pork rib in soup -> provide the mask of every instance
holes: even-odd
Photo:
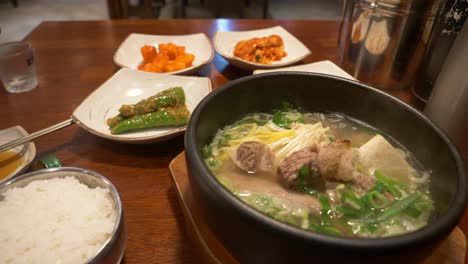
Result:
[[[426,225],[433,210],[433,204],[428,188],[429,176],[407,152],[372,129],[340,115],[319,113],[304,113],[290,107],[286,107],[272,113],[253,113],[228,126],[218,130],[211,143],[203,148],[203,154],[206,164],[218,180],[237,197],[256,209],[273,218],[300,228],[327,235],[370,238],[392,236],[414,231]]]

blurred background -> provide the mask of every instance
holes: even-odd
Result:
[[[35,27],[41,22],[47,20],[84,20],[125,19],[154,18],[159,19],[182,18],[255,18],[340,20],[342,0],[0,0],[0,43],[21,40]]]

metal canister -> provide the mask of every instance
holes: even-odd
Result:
[[[344,8],[339,41],[342,68],[357,79],[372,86],[383,89],[401,89],[409,87],[413,82],[422,59],[437,11],[441,4],[442,0],[345,0]]]
[[[448,54],[453,44],[464,24],[468,16],[468,0],[445,0],[443,6],[438,14],[431,34],[429,39],[427,48],[422,62],[422,66],[419,75],[415,84],[412,88],[415,96],[424,102],[427,102],[433,87],[444,64]]]

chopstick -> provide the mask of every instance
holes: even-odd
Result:
[[[69,120],[66,120],[51,126],[35,132],[30,134],[27,136],[21,137],[2,145],[0,145],[0,152],[2,152],[28,142],[36,138],[52,132],[68,126],[74,123],[75,122],[71,119],[67,119]]]

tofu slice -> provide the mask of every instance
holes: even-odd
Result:
[[[379,170],[387,176],[392,177],[404,183],[409,183],[410,181],[409,176],[415,173],[414,169],[409,165],[401,151],[393,147],[385,138],[380,135],[376,135],[358,149],[359,160],[361,164],[369,170],[369,173],[373,173],[374,170]]]

